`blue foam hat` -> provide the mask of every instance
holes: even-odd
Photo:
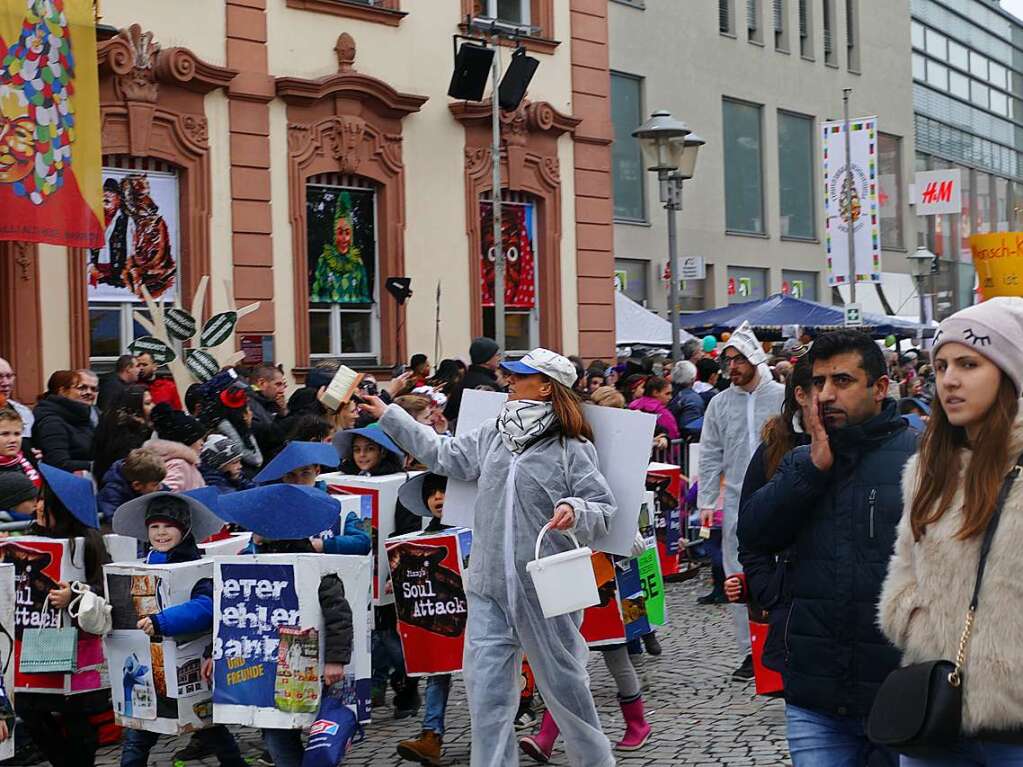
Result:
[[[316,535],[332,527],[340,516],[341,508],[337,500],[315,487],[285,484],[272,484],[221,496],[219,503],[219,511],[223,518],[265,538],[273,540],[296,540]]]
[[[360,436],[370,440],[382,448],[394,454],[400,458],[404,458],[403,452],[382,429],[376,426],[370,426],[362,428],[339,431],[334,435],[333,443],[338,455],[343,459],[351,456],[355,437]]]
[[[44,463],[39,463],[39,470],[47,484],[60,501],[76,519],[86,526],[95,529],[99,529],[99,524],[95,491],[92,481],[75,475]]]
[[[298,468],[311,465],[317,465],[332,468],[338,467],[340,461],[337,451],[329,444],[321,442],[313,442],[291,441],[254,477],[254,483],[263,484],[279,480],[288,473]]]

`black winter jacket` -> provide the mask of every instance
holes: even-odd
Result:
[[[740,545],[738,554],[745,578],[749,601],[769,613],[769,628],[763,652],[762,661],[766,667],[779,672],[784,671],[785,657],[784,630],[788,619],[791,602],[791,590],[787,575],[792,559],[791,552],[786,550],[776,554],[750,551]],[[740,498],[740,518],[746,501],[768,482],[765,464],[765,446],[762,442],[754,454],[745,476]],[[802,434],[798,444],[809,444],[809,438]]]
[[[32,437],[33,446],[43,452],[43,462],[69,472],[90,470],[92,462],[94,428],[91,421],[90,405],[59,396],[49,396],[39,401],[34,411],[35,420]]]
[[[791,585],[792,605],[784,635],[786,664],[783,674],[786,700],[795,705],[839,716],[866,717],[881,683],[899,664],[900,654],[882,635],[875,622],[879,596],[896,536],[896,528],[902,513],[901,478],[904,465],[917,449],[917,433],[908,429],[893,400],[887,402],[881,414],[865,423],[835,431],[830,438],[836,462],[829,472],[820,472],[811,461],[809,445],[790,451],[771,480],[741,505],[738,527],[740,547],[753,553],[777,554],[791,547],[792,557],[786,580]]]

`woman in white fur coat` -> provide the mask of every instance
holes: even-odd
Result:
[[[879,624],[890,640],[904,652],[903,665],[939,659],[955,660],[974,587],[984,531],[995,510],[999,489],[1023,451],[1023,416],[1019,400],[1023,384],[1023,298],[996,298],[961,311],[941,323],[932,351],[937,375],[937,397],[919,454],[907,464],[903,480],[904,511],[879,606]],[[993,540],[964,665],[962,739],[944,756],[924,759],[902,757],[901,767],[1023,767],[1023,481],[1020,477],[1009,494]]]

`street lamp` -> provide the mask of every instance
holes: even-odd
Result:
[[[670,281],[670,316],[672,328],[672,358],[676,361],[681,360],[680,318],[678,312],[678,294],[679,276],[676,219],[676,212],[682,209],[682,196],[683,182],[693,177],[700,148],[705,144],[704,140],[692,132],[684,122],[675,119],[664,109],[653,113],[650,119],[632,133],[639,141],[648,170],[657,173],[660,186],[660,199],[667,213]]]
[[[920,321],[922,326],[926,321],[924,281],[932,272],[937,256],[924,245],[920,245],[913,254],[906,258],[910,263],[911,273],[916,283],[918,292]]]

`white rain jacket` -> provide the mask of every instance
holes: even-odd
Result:
[[[596,449],[591,443],[548,436],[516,455],[503,444],[494,418],[467,434],[454,438],[437,435],[433,428],[420,424],[399,407],[391,405],[380,420],[380,427],[398,444],[434,472],[454,479],[479,482],[472,550],[466,581],[469,613],[466,633],[465,674],[472,724],[472,767],[513,765],[519,762],[514,720],[518,705],[519,662],[524,650],[540,687],[564,738],[570,764],[603,767],[614,764],[609,742],[602,732],[590,691],[586,665],[588,650],[579,632],[581,613],[544,619],[526,564],[533,559],[537,536],[560,502],[570,504],[576,513],[574,532],[584,546],[606,532],[617,505],[598,467]],[[574,548],[568,537],[554,531],[545,537],[541,557]]]

